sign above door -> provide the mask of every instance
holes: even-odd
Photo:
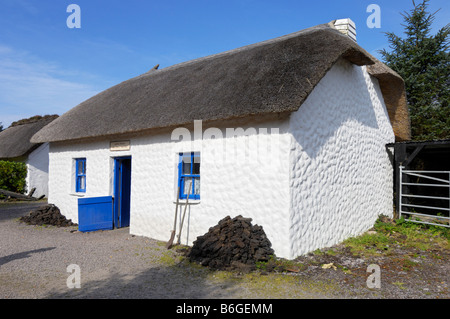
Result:
[[[114,141],[110,142],[110,151],[126,151],[130,150],[130,140],[125,140],[123,141]]]

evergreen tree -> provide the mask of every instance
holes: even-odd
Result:
[[[403,23],[405,38],[400,37],[391,32],[386,33],[392,51],[388,52],[384,49],[380,51],[385,63],[404,78],[411,120],[412,138],[416,140],[442,139],[450,138],[450,63],[449,46],[450,24],[440,29],[435,35],[431,35],[431,27],[437,12],[430,14],[427,10],[429,0],[425,0],[417,6],[413,0],[413,9],[402,14],[405,24]]]

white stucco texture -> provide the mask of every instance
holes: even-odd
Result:
[[[244,120],[238,123],[244,132],[239,136],[227,136],[227,126],[202,129],[204,140],[194,141],[177,138],[173,141],[171,131],[131,138],[130,152],[111,152],[107,141],[73,144],[52,144],[50,155],[50,202],[55,204],[68,219],[78,222],[77,200],[81,197],[91,197],[113,195],[113,157],[131,155],[132,159],[130,233],[149,237],[167,242],[173,229],[176,201],[178,170],[178,157],[180,152],[200,152],[201,162],[201,174],[200,201],[190,200],[182,230],[182,243],[191,245],[198,236],[202,235],[226,216],[234,217],[238,215],[252,218],[254,224],[262,225],[274,248],[282,254],[288,254],[289,244],[289,161],[290,135],[286,133],[287,120],[279,121],[275,119],[258,123],[254,121],[251,126]],[[75,158],[86,158],[86,193],[76,193],[74,185],[75,177],[73,163]],[[177,229],[185,207],[183,199],[178,209]],[[271,128],[277,129],[272,133]]]
[[[292,134],[290,174],[290,188],[291,192],[290,209],[290,257],[294,257],[305,253],[336,244],[348,237],[358,235],[372,227],[379,214],[393,216],[392,165],[386,150],[386,144],[393,142],[395,138],[377,80],[369,75],[364,67],[359,67],[342,60],[337,63],[321,81],[298,111],[292,114],[289,129]]]
[[[345,61],[339,61],[321,81],[298,111],[288,116],[275,115],[263,118],[250,117],[234,121],[225,121],[215,127],[202,127],[200,137],[193,128],[176,131],[163,130],[139,136],[124,138],[130,141],[130,151],[110,151],[110,140],[92,141],[73,143],[51,143],[50,151],[49,202],[55,204],[67,218],[78,221],[77,198],[113,195],[114,157],[132,156],[130,233],[165,241],[170,238],[174,220],[178,173],[178,157],[180,152],[199,152],[201,160],[200,173],[200,201],[190,201],[183,226],[182,243],[191,245],[195,239],[228,215],[232,217],[239,215],[252,218],[254,224],[262,225],[278,257],[292,258],[316,249],[337,243],[349,236],[358,234],[371,227],[379,214],[392,214],[392,167],[384,145],[395,140],[377,81],[368,75],[364,68],[355,66]],[[86,194],[75,193],[74,162],[75,158],[86,158]],[[240,135],[227,134],[227,128],[232,130],[238,127],[243,128]],[[185,206],[183,200],[178,211],[178,226]],[[178,133],[190,133],[181,140]]]
[[[48,196],[48,182],[49,160],[49,143],[44,143],[37,148],[29,154],[26,161],[27,171],[26,183],[28,193],[32,188],[36,188],[33,197],[39,198],[43,195]]]

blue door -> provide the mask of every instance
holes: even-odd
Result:
[[[113,200],[112,196],[103,196],[105,197],[82,198],[78,198],[78,227],[79,231],[86,232],[101,230],[113,229]]]
[[[121,157],[114,159],[114,208],[113,221],[116,228],[127,227],[130,223],[130,208],[131,186],[131,157]]]

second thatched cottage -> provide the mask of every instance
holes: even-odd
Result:
[[[177,197],[181,203],[178,218],[189,201],[181,242],[188,245],[227,215],[249,217],[264,228],[277,256],[291,258],[319,248],[331,245],[369,229],[380,214],[392,215],[392,164],[385,144],[410,138],[410,130],[403,80],[394,72],[370,55],[352,39],[336,28],[334,21],[278,38],[161,69],[155,69],[110,88],[80,104],[48,125],[32,138],[35,143],[50,142],[49,202],[57,205],[65,216],[78,222],[81,208],[88,217],[84,222],[92,224],[94,229],[129,226],[130,233],[167,241],[171,234]],[[99,209],[84,209],[91,204]]]
[[[33,196],[37,198],[48,195],[48,180],[49,158],[49,143],[31,143],[30,140],[32,136],[46,125],[59,116],[55,115],[49,115],[43,116],[37,115],[30,118],[17,121],[12,123],[11,126],[0,133],[0,160],[12,161],[17,162],[22,162],[26,164],[27,174],[25,181],[27,194],[34,189]]]

